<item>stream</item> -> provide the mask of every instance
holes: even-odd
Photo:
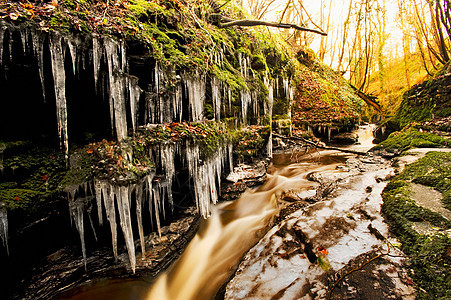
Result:
[[[245,273],[252,273],[252,260],[265,256],[261,253],[253,257],[248,257],[253,252],[258,251],[251,247],[267,238],[268,231],[277,227],[274,220],[281,209],[291,204],[284,195],[288,192],[295,195],[296,199],[306,199],[314,197],[321,185],[328,182],[341,181],[348,185],[338,187],[339,192],[336,197],[346,199],[351,198],[357,201],[360,196],[367,197],[368,202],[376,201],[385,184],[377,185],[375,176],[384,177],[391,168],[382,169],[377,166],[369,171],[351,167],[363,164],[353,155],[330,150],[308,153],[294,157],[292,153],[275,153],[268,169],[268,178],[265,184],[255,189],[248,189],[237,201],[220,203],[212,208],[211,217],[203,221],[199,230],[179,259],[165,272],[154,281],[147,278],[124,280],[107,280],[63,295],[57,299],[214,299],[221,287],[232,278],[225,293],[226,299],[271,297],[265,291],[259,296],[251,297],[242,291],[249,289],[259,292],[259,287],[248,287],[252,283],[240,282],[253,276]],[[360,144],[349,147],[361,151],[365,151],[372,147],[372,125],[365,125],[356,131]],[[312,209],[318,213],[317,219],[320,224],[332,216],[337,217],[342,213],[333,212],[335,208],[331,204],[325,213],[323,208]],[[360,245],[354,245],[355,252],[341,258],[336,262],[329,262],[337,270],[358,254]],[[369,238],[364,238],[363,246],[364,250],[371,249],[376,243]],[[352,208],[354,204],[346,201],[336,206],[345,211]],[[386,233],[387,229],[380,218],[376,219],[379,230]],[[280,276],[285,270],[280,268],[270,276]],[[360,225],[355,223],[346,231],[357,230]],[[247,257],[241,264],[238,272],[234,274],[247,251]],[[362,189],[367,192],[359,193],[352,185]],[[368,188],[371,184],[375,194],[368,193]],[[327,248],[340,247],[340,241],[335,246],[331,244]],[[306,269],[312,268],[307,260]],[[312,174],[316,174],[316,180],[312,180]],[[337,254],[330,250],[332,257]],[[306,224],[312,221],[305,219]],[[275,287],[273,294],[278,293]],[[298,219],[305,218],[299,215]],[[316,227],[310,223],[311,228]],[[314,274],[319,272],[316,268]],[[264,273],[261,269],[258,273]]]

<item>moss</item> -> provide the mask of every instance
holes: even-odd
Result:
[[[417,182],[436,189],[443,193],[445,201],[449,201],[450,196],[451,158],[451,153],[429,152],[425,157],[412,164],[408,165],[403,172],[391,180],[384,190],[382,195],[384,201],[382,210],[392,230],[397,236],[402,244],[402,250],[411,257],[407,267],[413,271],[412,276],[417,284],[421,287],[419,299],[448,299],[451,295],[451,285],[448,279],[451,274],[449,267],[451,259],[448,253],[451,246],[451,239],[443,232],[451,228],[451,222],[436,213],[418,206],[410,197],[411,192],[409,188],[411,182]],[[412,227],[413,222],[425,222],[440,229],[436,234],[426,236],[418,234]],[[449,202],[446,204],[449,209]]]
[[[443,201],[447,208],[450,209],[451,153],[429,152],[426,156],[407,166],[402,173],[391,180],[384,190],[382,196],[384,200],[382,210],[392,230],[402,243],[402,250],[411,257],[407,267],[413,271],[412,276],[417,284],[421,287],[419,299],[448,299],[451,295],[451,284],[447,279],[451,275],[449,265],[451,261],[449,254],[451,247],[451,239],[444,233],[451,228],[451,222],[440,215],[427,209],[420,207],[410,198],[411,192],[409,188],[411,182],[420,183],[440,191],[443,195]],[[441,230],[432,235],[421,235],[412,228],[412,222],[426,222]]]
[[[416,128],[406,128],[402,130],[391,134],[390,134],[388,138],[384,141],[375,147],[373,149],[384,149],[390,151],[397,150],[401,152],[406,151],[410,149],[418,147],[423,148],[430,147],[435,148],[444,147],[448,145],[448,140],[435,134],[427,132],[423,132]]]
[[[266,152],[266,146],[270,131],[270,126],[250,126],[240,131],[236,132],[234,136],[234,158],[240,161],[248,162],[252,160]]]

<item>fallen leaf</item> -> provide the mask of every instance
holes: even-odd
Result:
[[[16,196],[13,198],[17,201],[18,201],[22,200],[17,196]]]
[[[9,16],[10,19],[13,20],[17,20],[19,16],[18,14],[14,13],[10,13]]]

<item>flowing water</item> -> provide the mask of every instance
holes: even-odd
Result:
[[[337,151],[324,151],[305,154],[296,158],[296,163],[292,163],[292,154],[275,154],[271,165],[268,171],[268,179],[265,184],[254,190],[247,190],[237,201],[218,204],[212,208],[211,217],[204,221],[198,232],[182,255],[169,270],[160,275],[155,282],[150,285],[145,279],[129,281],[110,281],[104,285],[100,283],[95,287],[68,298],[73,299],[147,299],[151,300],[178,299],[182,300],[195,299],[213,299],[221,287],[232,275],[244,254],[257,242],[266,231],[268,225],[280,207],[279,197],[282,192],[294,189],[299,193],[313,194],[318,183],[307,180],[307,174],[314,172],[321,173],[325,172],[332,173],[344,172],[336,167],[344,162],[353,155],[341,153]],[[372,146],[371,126],[363,126],[355,133],[359,135],[361,145],[356,146],[359,150],[368,149]]]

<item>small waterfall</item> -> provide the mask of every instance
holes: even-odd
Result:
[[[170,270],[159,276],[147,295],[147,299],[213,299],[218,290],[224,282],[234,272],[234,267],[239,259],[258,239],[258,233],[267,223],[276,210],[276,199],[274,195],[278,189],[281,181],[279,177],[272,177],[265,186],[257,191],[249,191],[245,193],[235,202],[228,202],[220,204],[212,208],[212,214],[200,231],[192,240],[182,255]]]
[[[0,237],[2,240],[3,245],[6,249],[7,254],[9,255],[8,238],[8,224],[7,211],[5,207],[1,205],[0,210]]]

